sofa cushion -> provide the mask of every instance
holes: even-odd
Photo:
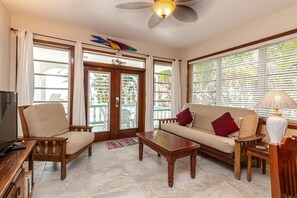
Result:
[[[176,115],[178,123],[180,124],[178,125],[184,126],[191,123],[193,119],[190,110],[189,112],[189,108],[186,108],[186,109],[182,111],[178,114]]]
[[[216,134],[217,135],[225,137],[230,134],[234,132],[239,130],[238,126],[237,125],[234,121],[234,120],[231,116],[229,112],[227,112],[215,120],[211,123],[213,127]]]
[[[185,138],[193,141],[210,147],[221,151],[229,154],[234,153],[234,151],[235,143],[233,139],[226,137],[219,136],[215,135],[213,131],[200,130],[196,128],[189,128],[185,127],[172,123],[166,123],[161,126],[161,129]]]
[[[66,132],[69,131],[69,126],[68,122],[63,105],[55,103],[56,104],[49,104],[33,105],[29,107],[24,110],[24,114],[28,127],[30,136],[41,137],[52,137]]]
[[[183,107],[183,109],[189,108],[192,113],[192,111],[196,112],[196,116],[193,125],[193,127],[197,127],[197,128],[209,131],[214,131],[211,122],[226,112],[230,112],[230,113],[233,118],[242,117],[242,121],[241,123],[239,137],[244,137],[252,135],[254,135],[256,131],[259,119],[257,114],[252,110],[247,109],[230,107],[205,105],[187,103]]]
[[[90,132],[75,132],[69,131],[71,132],[67,132],[61,135],[55,136],[58,137],[68,138],[66,146],[66,154],[69,155],[76,153],[78,151],[87,145],[93,142],[95,137],[94,133]]]

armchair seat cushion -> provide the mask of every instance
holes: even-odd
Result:
[[[71,132],[67,132],[61,135],[55,136],[58,137],[68,138],[66,146],[66,155],[70,155],[75,153],[80,150],[87,145],[93,142],[95,137],[95,134],[91,132],[73,132],[69,131]]]

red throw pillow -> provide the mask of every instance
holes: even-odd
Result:
[[[234,120],[229,112],[227,112],[223,114],[223,115],[212,122],[211,123],[213,127],[216,134],[216,135],[220,136],[224,136],[225,137],[230,134],[234,132],[239,130],[238,126],[237,125],[234,121]]]
[[[184,126],[190,123],[191,123],[191,122],[193,119],[190,111],[188,107],[187,109],[183,110],[183,111],[176,115],[178,123],[180,124],[178,125]]]

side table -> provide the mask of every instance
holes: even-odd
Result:
[[[252,161],[252,157],[256,157],[259,159],[261,159],[262,173],[265,174],[266,172],[266,161],[270,160],[269,159],[269,153],[268,144],[266,143],[261,142],[253,145],[251,145],[247,148],[248,164],[247,181],[250,182],[251,180],[251,173]],[[265,150],[259,149],[255,147],[257,146],[262,146],[266,148]]]

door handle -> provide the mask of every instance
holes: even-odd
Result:
[[[116,103],[115,107],[119,108],[117,107],[119,107],[120,98],[118,97],[116,97]]]

